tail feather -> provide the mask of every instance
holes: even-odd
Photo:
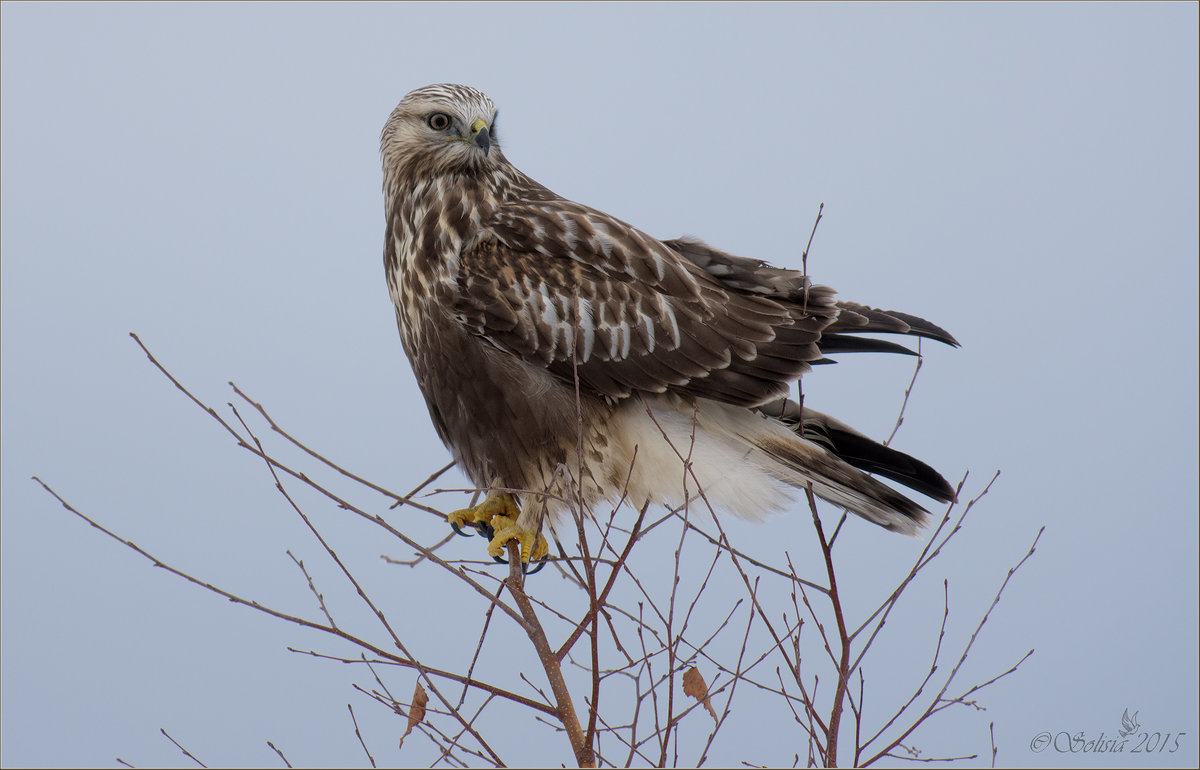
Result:
[[[914,536],[928,523],[929,515],[925,509],[890,487],[849,464],[816,443],[773,431],[757,437],[756,446],[779,464],[781,471],[777,476],[784,482],[801,489],[811,483],[814,495],[850,510],[862,517],[891,531]]]
[[[806,410],[802,429],[804,437],[822,444],[835,454],[852,465],[867,472],[879,474],[942,503],[947,503],[955,500],[955,491],[943,476],[923,461],[884,445],[825,415]]]
[[[781,399],[759,408],[761,413],[788,428],[794,438],[786,439],[774,432],[768,432],[757,442],[760,448],[792,470],[800,477],[800,486],[812,482],[816,494],[890,530],[914,535],[928,520],[927,510],[867,473],[877,473],[943,503],[956,500],[954,488],[935,470],[924,462],[881,444],[827,415],[805,408],[801,417],[801,407],[793,401]]]

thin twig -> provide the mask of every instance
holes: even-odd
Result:
[[[362,736],[360,729],[353,711],[352,705],[348,703],[347,705],[354,727],[354,732],[367,756],[370,763],[373,768],[378,767]]]
[[[207,768],[207,766],[193,755],[192,753],[185,748],[168,733],[167,733],[165,729],[160,728],[160,732],[166,737],[186,756],[195,762],[198,766]]]
[[[924,360],[921,354],[921,344],[919,336],[917,342],[917,359],[913,374],[904,392],[902,403],[895,423],[887,439],[882,442],[884,446],[888,446],[894,438],[903,423],[905,413],[915,382],[923,364]]]
[[[297,558],[289,549],[285,552],[297,565],[305,577],[310,590],[316,598],[322,612],[325,616],[331,628],[338,628],[332,617],[325,603],[323,595],[316,588],[312,578],[305,567],[302,561]]]

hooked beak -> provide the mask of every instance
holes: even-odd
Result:
[[[491,139],[490,132],[486,123],[481,119],[476,119],[471,126],[471,136],[470,141],[484,151],[485,157],[489,154],[491,143]]]

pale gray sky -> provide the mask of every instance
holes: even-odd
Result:
[[[158,730],[163,727],[210,765],[278,765],[270,739],[298,766],[365,762],[345,708],[350,702],[381,764],[426,764],[435,758],[417,735],[396,752],[401,722],[350,688],[358,671],[286,652],[285,646],[346,652],[326,639],[229,604],[155,568],[72,517],[29,478],[36,473],[82,510],[164,559],[233,590],[308,616],[317,611],[286,549],[318,569],[329,594],[353,604],[263,469],[157,374],[127,335],[134,330],[202,399],[223,406],[232,379],[294,432],[362,475],[405,491],[446,461],[400,346],[381,265],[383,225],[377,138],[387,114],[408,90],[437,81],[482,88],[499,105],[506,156],[549,188],[667,238],[689,233],[731,252],[796,267],[819,203],[826,203],[808,271],[848,299],[919,314],[954,332],[963,349],[925,345],[927,356],[896,445],[927,460],[974,495],[997,468],[1003,473],[944,562],[888,627],[894,652],[870,669],[882,702],[922,675],[941,614],[941,577],[950,579],[956,634],[968,634],[1005,573],[1045,525],[1036,556],[1015,579],[969,663],[985,678],[1036,647],[1035,656],[981,699],[988,711],[949,714],[914,741],[928,752],[988,751],[987,723],[994,720],[1003,765],[1194,765],[1197,761],[1197,4],[738,5],[4,4],[2,23],[3,760],[5,765],[188,765]],[[379,562],[378,553],[406,556],[396,543],[301,494],[428,656],[451,668],[477,640],[481,609],[454,588]],[[848,358],[805,379],[809,402],[878,437],[889,432],[913,367],[909,360]],[[712,749],[712,763],[787,763],[804,742],[790,715],[746,703]],[[841,569],[863,606],[886,590],[922,543],[848,521]],[[1114,735],[1126,708],[1151,732],[1187,732],[1177,753],[1084,755],[1029,749],[1041,731]],[[812,528],[803,509],[736,532],[756,555],[811,554]],[[571,762],[563,740],[521,718],[504,756],[510,764]],[[432,543],[443,531],[397,513],[394,520]],[[479,555],[482,540],[448,545],[456,557]],[[395,691],[411,692],[412,674],[391,671]]]

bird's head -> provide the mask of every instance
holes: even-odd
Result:
[[[419,170],[422,176],[450,173],[478,173],[505,163],[497,142],[495,128],[497,109],[486,95],[473,88],[451,84],[439,84],[417,89],[406,95],[390,116],[381,134],[381,152],[385,173],[394,178]]]

